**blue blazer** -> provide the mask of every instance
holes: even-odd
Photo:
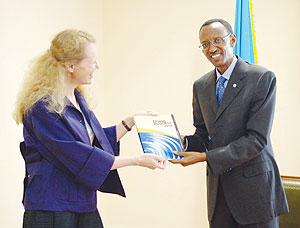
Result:
[[[24,141],[19,145],[26,164],[26,176],[24,180],[24,194],[23,203],[26,210],[41,210],[60,211],[83,212],[91,212],[96,210],[97,202],[96,192],[99,190],[103,192],[114,193],[125,196],[124,190],[116,170],[110,171],[114,161],[115,157],[119,155],[119,144],[116,139],[116,127],[102,128],[93,112],[88,109],[87,104],[82,95],[76,90],[75,95],[80,107],[92,129],[96,138],[91,143],[82,114],[69,102],[61,115],[54,113],[50,113],[47,109],[47,100],[38,101],[31,110],[23,116],[23,129]]]

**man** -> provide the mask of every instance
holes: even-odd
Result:
[[[217,68],[195,81],[193,88],[193,114],[196,130],[194,135],[185,137],[186,144],[188,153],[175,153],[184,157],[180,160],[171,160],[171,162],[186,166],[200,162],[207,162],[208,219],[212,228],[228,228],[243,227],[252,228],[256,227],[263,228],[278,228],[278,216],[289,211],[280,176],[273,152],[270,139],[270,133],[272,125],[275,105],[276,81],[274,73],[260,66],[243,61],[240,57],[233,54],[233,49],[236,43],[236,38],[229,23],[221,19],[213,19],[204,23],[199,32],[200,46],[206,58]]]

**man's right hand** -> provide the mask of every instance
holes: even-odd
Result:
[[[173,159],[167,160],[170,162],[174,164],[180,164],[183,166],[187,166],[195,164],[201,162],[207,161],[207,157],[205,152],[192,152],[188,151],[190,152],[172,152],[177,155],[182,156],[182,159]]]

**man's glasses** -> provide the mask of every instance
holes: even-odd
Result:
[[[220,46],[224,40],[224,39],[230,35],[232,34],[231,33],[227,34],[227,35],[223,37],[219,37],[215,38],[212,42],[206,42],[200,43],[202,44],[198,47],[203,51],[206,50],[210,47],[210,43],[214,46],[217,47],[215,46]]]

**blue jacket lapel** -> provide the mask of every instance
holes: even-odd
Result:
[[[84,98],[80,93],[79,91],[75,90],[75,92],[76,98],[80,106],[80,107],[88,122],[93,131],[93,132],[99,143],[103,149],[104,150],[109,152],[112,154],[114,154],[113,150],[110,144],[102,127],[98,121],[96,117],[93,113],[93,112],[89,110],[86,102]]]

